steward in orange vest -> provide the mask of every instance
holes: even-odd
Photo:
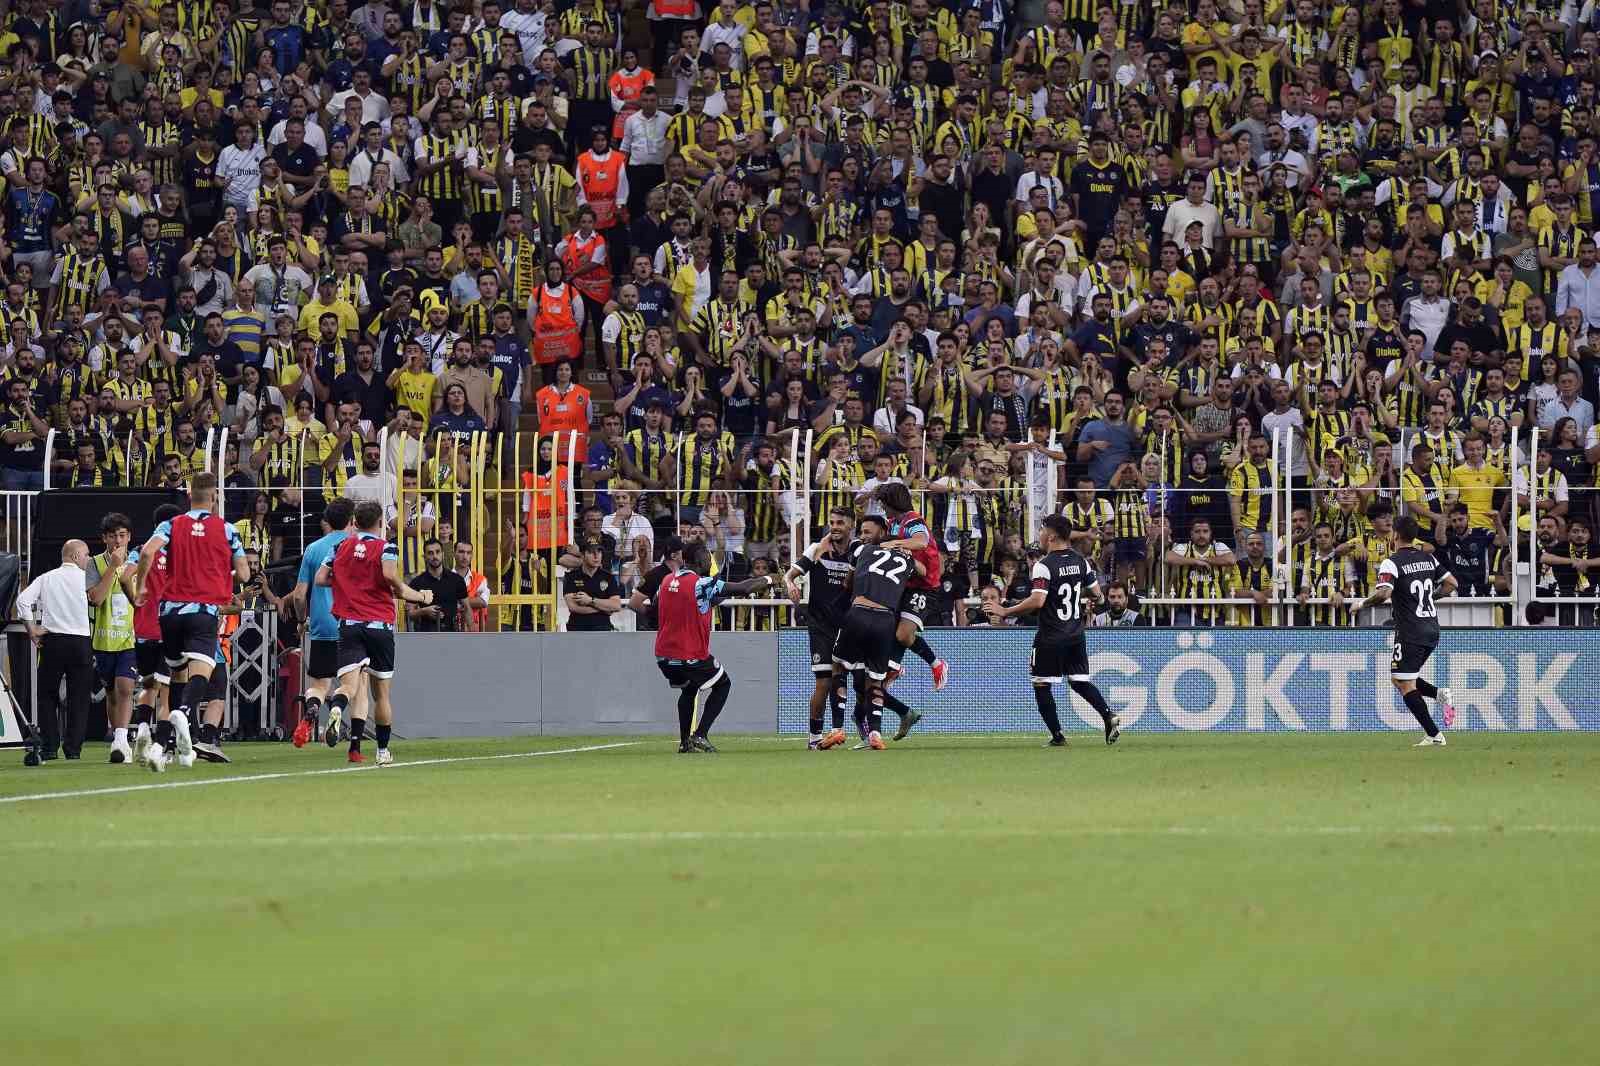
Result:
[[[612,292],[612,267],[609,262],[606,237],[594,227],[596,214],[590,206],[579,209],[577,218],[578,230],[558,243],[556,250],[565,271],[565,275],[582,294],[598,304],[603,305],[610,300]]]
[[[524,490],[524,503],[526,546],[536,552],[564,546],[570,542],[567,530],[569,473],[567,466],[552,462],[545,454],[546,448],[553,448],[553,442],[541,439],[538,465],[548,471],[553,469],[554,473],[536,473],[530,470],[521,472],[521,483]],[[554,506],[552,507],[552,481],[554,489]]]
[[[613,108],[616,112],[611,133],[612,141],[621,144],[626,118],[639,108],[639,99],[645,87],[655,84],[655,76],[652,70],[638,65],[637,53],[630,49],[623,49],[623,60],[625,65],[632,58],[632,69],[620,68],[612,74],[608,84]]]
[[[532,353],[535,363],[543,367],[546,381],[555,381],[554,366],[559,363],[576,361],[581,354],[580,330],[584,309],[575,287],[564,283],[565,272],[562,260],[552,258],[546,265],[546,283],[538,286],[530,297],[528,312],[532,334]]]
[[[603,127],[596,127],[593,137],[593,149],[579,155],[576,161],[576,173],[579,203],[593,208],[595,215],[595,227],[604,232],[622,223],[622,207],[627,203],[629,192],[625,168],[626,158],[619,152],[611,151],[609,137]]]
[[[591,423],[592,406],[590,390],[573,382],[573,364],[568,361],[555,365],[555,384],[543,386],[535,396],[539,434],[553,436],[558,461],[565,461],[568,435],[577,435],[576,458],[580,463],[587,460],[587,438]]]

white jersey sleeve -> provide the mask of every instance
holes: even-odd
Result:
[[[1377,585],[1392,587],[1398,577],[1398,570],[1392,558],[1385,558],[1378,568]]]

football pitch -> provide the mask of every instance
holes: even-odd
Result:
[[[663,738],[396,742],[397,767],[344,772],[343,751],[235,744],[233,765],[153,774],[103,765],[104,746],[87,747],[84,762],[24,771],[15,752],[0,753],[0,855],[6,910],[0,960],[8,1059],[29,1066],[87,1063],[455,1064],[1180,1063],[1551,1063],[1591,1061],[1597,884],[1600,874],[1600,735],[1461,733],[1445,749],[1411,749],[1414,734],[1166,735],[1132,732],[1114,750],[1081,732],[1067,751],[1040,748],[1041,737],[917,736],[884,752],[805,752],[803,739],[718,738],[722,754],[679,756]]]

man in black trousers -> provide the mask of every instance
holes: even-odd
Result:
[[[94,668],[85,574],[90,552],[84,540],[70,540],[63,546],[61,566],[34,579],[17,598],[17,611],[40,653],[34,692],[41,743],[40,759],[47,761],[55,758],[59,748],[68,760],[79,760],[86,730]],[[66,706],[59,708],[59,687],[64,676],[67,684]]]

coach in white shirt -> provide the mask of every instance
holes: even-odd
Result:
[[[41,740],[40,759],[51,760],[61,748],[69,761],[79,759],[85,735],[94,670],[85,568],[90,556],[84,541],[73,539],[62,546],[62,565],[34,579],[17,597],[16,608],[40,654],[33,692]],[[60,706],[58,695],[63,676],[66,680],[67,701]],[[113,754],[113,761],[120,762],[126,759],[126,743],[124,739],[122,759]]]

